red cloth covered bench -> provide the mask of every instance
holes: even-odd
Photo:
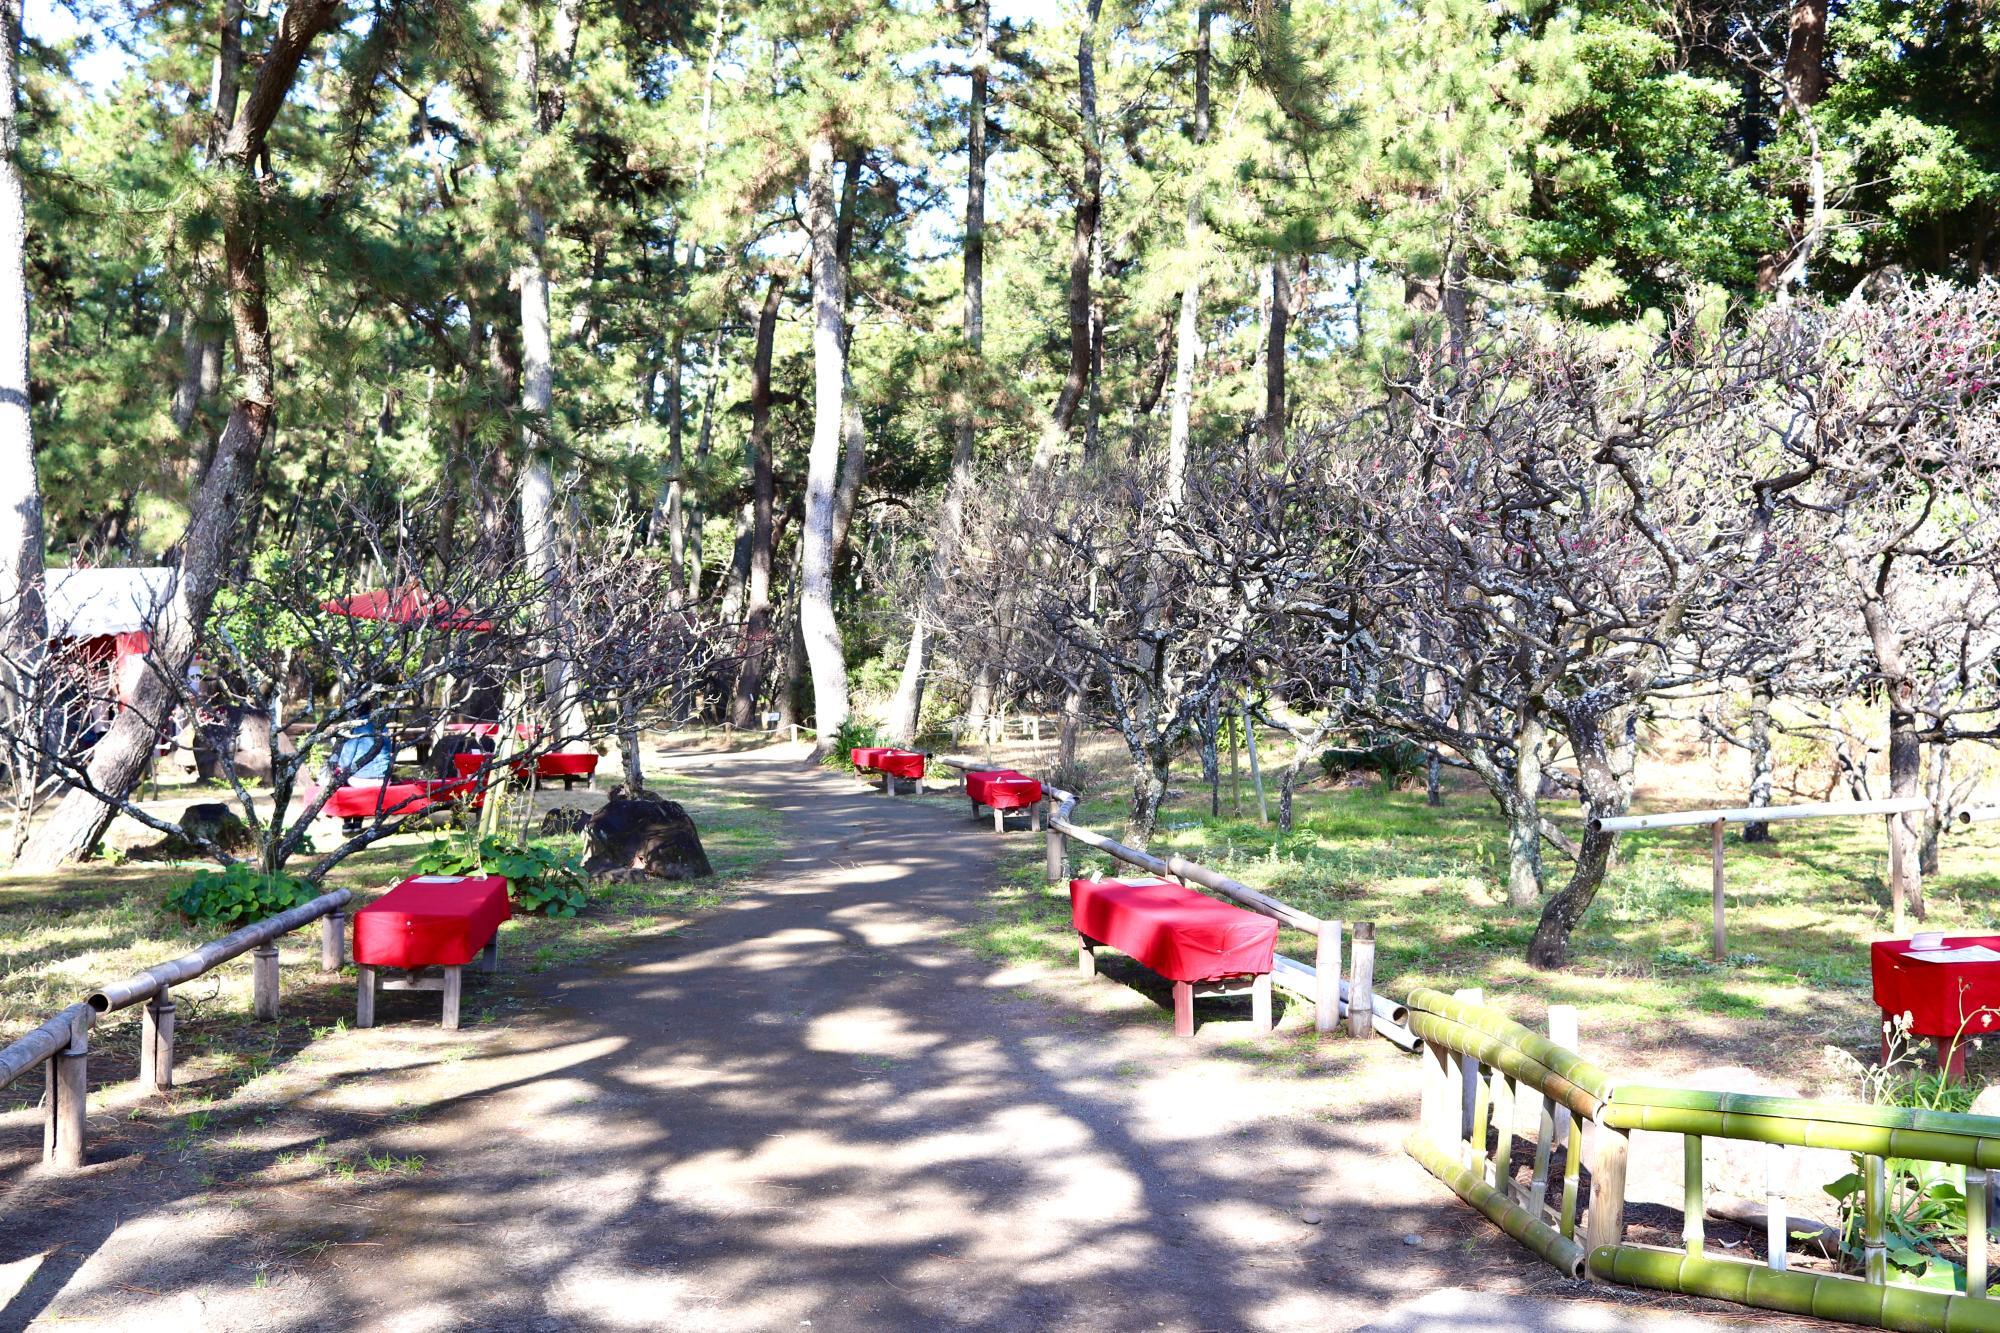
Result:
[[[1045,793],[1040,782],[1011,769],[967,771],[965,785],[974,817],[978,816],[981,805],[987,807],[993,813],[995,832],[1004,832],[1004,811],[1025,809],[1031,812],[1031,828],[1040,831],[1040,804]]]
[[[2000,961],[1928,961],[1913,954],[1912,939],[1876,940],[1871,946],[1874,999],[1887,1021],[1910,1013],[1909,1035],[1932,1038],[1950,1079],[1964,1078],[1964,1054],[1974,1038],[2000,1034],[2000,1013],[1981,1014],[1983,1010],[2000,1011]],[[1981,947],[2000,953],[2000,935],[1947,935],[1941,946],[1945,951]]]
[[[577,778],[583,777],[594,790],[594,774],[601,758],[595,752],[559,752],[540,755],[535,762],[535,775],[537,779],[561,778],[566,790],[572,789]]]
[[[512,916],[506,880],[500,876],[473,877],[432,875],[411,877],[353,915],[353,953],[358,972],[357,1027],[373,1027],[376,989],[442,990],[444,1028],[458,1029],[463,966],[482,955],[487,972],[498,970],[497,927]],[[403,980],[379,978],[378,969],[397,969],[409,974]],[[420,975],[437,968],[437,976]]]
[[[1172,982],[1175,1034],[1190,1037],[1194,1032],[1193,1001],[1198,990],[1205,995],[1251,995],[1255,1028],[1261,1035],[1271,1028],[1271,981],[1278,922],[1221,902],[1160,878],[1070,881],[1073,926],[1080,936],[1079,971],[1087,976],[1096,974],[1095,947],[1108,944]]]
[[[416,780],[400,782],[361,781],[336,788],[320,808],[321,817],[336,817],[342,819],[344,832],[351,834],[360,832],[363,821],[377,817],[400,818],[420,813],[457,796],[465,784],[455,781]],[[302,798],[308,806],[318,793],[314,790],[302,793]]]
[[[855,747],[850,752],[850,758],[857,771],[882,773],[884,790],[891,794],[895,794],[897,778],[909,779],[920,789],[927,761],[926,756],[919,752],[890,747]]]

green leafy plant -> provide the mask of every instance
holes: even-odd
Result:
[[[875,747],[884,744],[874,725],[849,718],[838,727],[832,738],[830,751],[821,761],[825,767],[848,772],[855,772],[850,752],[856,748]]]
[[[1949,1291],[1962,1287],[1967,1220],[1965,1167],[1920,1159],[1888,1158],[1884,1165],[1883,1251],[1898,1279],[1918,1286]],[[1898,1015],[1883,1024],[1888,1057],[1881,1066],[1866,1066],[1846,1052],[1827,1047],[1828,1060],[1859,1077],[1865,1101],[1881,1105],[1959,1113],[1970,1110],[1977,1089],[1953,1079],[1941,1068],[1926,1069],[1920,1050],[1924,1040],[1910,1034],[1908,1015]],[[1861,1272],[1865,1259],[1865,1164],[1856,1155],[1855,1168],[1823,1188],[1841,1205],[1843,1261],[1852,1271]],[[1976,1012],[1950,1045],[1969,1040],[1968,1030],[1993,1024],[1993,1010]],[[1949,1064],[1951,1051],[1946,1048],[1942,1064]]]
[[[283,874],[267,875],[242,862],[224,868],[199,871],[187,884],[168,893],[163,904],[166,909],[178,913],[192,921],[237,926],[261,920],[312,900],[319,890],[298,877]]]
[[[510,896],[523,911],[555,917],[575,917],[589,902],[589,890],[577,855],[540,843],[517,843],[501,835],[491,834],[476,842],[439,839],[418,856],[415,869],[422,874],[489,874],[503,876],[508,881]]]

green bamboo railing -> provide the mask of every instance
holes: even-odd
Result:
[[[1407,1149],[1416,1160],[1508,1234],[1567,1274],[1871,1327],[2000,1333],[2000,1302],[1988,1297],[1992,1195],[2000,1180],[2000,1118],[1619,1083],[1573,1050],[1478,1003],[1476,992],[1454,996],[1422,989],[1409,997],[1409,1027],[1424,1043],[1423,1104]],[[1764,1144],[1773,1154],[1791,1146],[1853,1153],[1862,1162],[1861,1276],[1791,1271],[1789,1264],[1790,1219],[1774,1185],[1767,1200],[1769,1253],[1763,1265],[1706,1253],[1706,1142],[1712,1138]],[[1886,1232],[1891,1159],[1965,1167],[1966,1245],[1963,1290],[1955,1293],[1891,1282]],[[1632,1130],[1680,1134],[1683,1139],[1683,1232],[1680,1250],[1627,1244],[1624,1238],[1625,1169]],[[1523,1107],[1537,1109],[1530,1179],[1521,1181],[1513,1160]],[[1589,1203],[1578,1217],[1588,1125]],[[1564,1150],[1559,1191],[1549,1175],[1556,1148]]]

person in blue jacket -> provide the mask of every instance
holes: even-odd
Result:
[[[365,702],[358,707],[358,720],[348,734],[334,748],[329,779],[337,786],[357,781],[388,781],[391,776],[394,744],[389,732],[372,714],[372,705]]]

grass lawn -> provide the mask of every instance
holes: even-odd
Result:
[[[191,924],[159,908],[167,891],[184,883],[199,864],[126,863],[78,866],[53,877],[0,877],[0,1044],[17,1037],[96,987],[181,954],[227,931],[216,926]],[[673,928],[688,916],[722,901],[749,872],[779,850],[778,822],[772,815],[735,795],[656,768],[650,788],[688,807],[717,875],[700,883],[595,883],[590,908],[571,920],[518,915],[501,928],[501,985],[467,992],[468,1009],[503,1000],[507,979],[597,957],[626,939]],[[177,1071],[207,1096],[221,1096],[298,1050],[318,1031],[350,1021],[354,999],[352,966],[336,977],[318,971],[318,931],[311,927],[281,940],[281,1020],[275,1025],[250,1019],[250,964],[246,956],[178,989]],[[360,906],[405,877],[418,853],[442,833],[433,830],[393,836],[342,863],[328,878],[328,886],[352,888]],[[137,1006],[106,1018],[93,1037],[92,1083],[117,1081],[136,1072]],[[41,1079],[29,1076],[0,1094],[0,1108],[40,1098]],[[579,834],[537,841],[580,849]]]
[[[1825,1086],[1825,1045],[1873,1057],[1880,1019],[1872,1004],[1867,943],[1889,933],[1885,832],[1879,818],[1780,824],[1770,844],[1729,843],[1728,962],[1710,962],[1709,830],[1699,827],[1624,835],[1620,858],[1573,944],[1571,965],[1561,972],[1538,972],[1523,960],[1537,915],[1505,906],[1505,832],[1481,792],[1450,792],[1442,808],[1427,808],[1422,794],[1313,787],[1300,790],[1292,834],[1259,823],[1246,783],[1245,813],[1210,817],[1206,791],[1193,784],[1165,810],[1152,850],[1171,849],[1318,915],[1377,924],[1377,990],[1400,996],[1417,987],[1482,987],[1489,1002],[1536,1027],[1550,1002],[1579,1005],[1586,1050],[1617,1073],[1665,1079],[1715,1065],[1740,1065],[1832,1096],[1853,1090]],[[1041,840],[1020,837],[994,901],[994,916],[967,941],[989,956],[1067,964],[1074,956],[1065,885],[1043,886]],[[1991,931],[2000,874],[2000,826],[1947,835],[1940,874],[1928,882],[1931,928]],[[1077,822],[1117,835],[1126,813],[1122,791],[1108,783],[1079,809]],[[1109,857],[1073,846],[1077,873],[1119,873]],[[1973,1078],[2000,1079],[2000,1047],[1969,1058]],[[1309,962],[1313,941],[1287,930],[1280,951]],[[1567,862],[1549,854],[1550,883],[1559,883]]]

